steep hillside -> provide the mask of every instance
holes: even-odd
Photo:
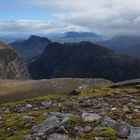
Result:
[[[51,42],[48,38],[44,37],[41,37],[33,35],[31,36],[30,36],[28,40],[22,41],[16,41],[12,43],[10,43],[10,46],[19,52],[25,60],[29,61],[33,59],[36,59],[44,50],[49,43],[51,43]]]
[[[131,79],[139,78],[140,76],[140,60],[135,58],[120,54],[114,51],[95,44],[88,42],[82,42],[78,43],[66,43],[62,44],[58,43],[53,43],[47,46],[47,47],[44,52],[37,61],[34,62],[29,64],[29,69],[31,74],[34,79],[39,79],[63,77],[90,78],[101,78],[108,79],[112,81],[121,81]]]
[[[0,103],[10,102],[17,101],[25,99],[27,99],[35,97],[49,95],[53,94],[68,93],[74,90],[74,89],[81,88],[93,87],[101,85],[107,85],[111,83],[110,81],[102,79],[77,79],[69,78],[71,79],[65,78],[67,79],[59,79],[41,80],[36,81],[30,80],[21,81],[17,80],[0,80]]]
[[[68,94],[61,94],[46,96],[38,98],[30,99],[14,103],[4,104],[0,104],[0,140],[139,140],[140,138],[140,87],[140,83],[139,79],[134,81],[129,81],[121,83],[113,84],[109,86],[93,87],[81,89],[78,89]]]
[[[20,56],[12,49],[7,45],[4,42],[0,41],[0,79],[28,79],[30,76],[28,72],[28,70],[24,62]]]

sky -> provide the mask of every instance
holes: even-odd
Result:
[[[83,31],[94,32],[103,35],[129,34],[138,35],[140,34],[140,0],[0,0],[0,34],[34,34],[45,33],[43,34],[50,33],[60,33],[70,31]]]

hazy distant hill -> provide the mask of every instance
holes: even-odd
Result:
[[[91,42],[101,41],[102,39],[103,38],[99,35],[95,33],[89,32],[80,32],[73,31],[69,32],[66,32],[62,34],[58,34],[54,35],[56,34],[49,36],[53,42],[73,42],[88,41],[93,41]]]
[[[44,37],[42,37],[33,35],[31,36],[26,40],[22,41],[16,41],[12,43],[10,43],[10,46],[16,50],[22,55],[24,59],[28,61],[32,59],[37,58],[40,54],[41,56],[41,54],[49,43],[51,43],[51,42],[48,38]]]
[[[65,38],[88,38],[92,37],[94,38],[97,37],[95,38],[100,37],[96,34],[91,32],[76,32],[72,31],[74,32],[67,32],[65,36]]]
[[[90,77],[94,78],[96,77],[100,78],[109,79],[113,81],[120,81],[130,79],[139,78],[140,76],[140,60],[135,58],[120,54],[110,49],[105,48],[101,46],[88,42],[83,42],[79,43],[66,43],[62,44],[58,43],[53,43],[47,46],[44,52],[37,61],[34,62],[29,64],[29,69],[32,75],[32,77],[36,79],[60,77],[81,77],[86,78]]]
[[[140,44],[140,36],[136,36],[126,35],[119,35],[121,36],[116,36],[109,40],[104,41],[100,42],[97,43],[104,46],[105,46],[105,47],[113,49],[118,51],[124,49],[125,47],[132,46],[139,44]]]

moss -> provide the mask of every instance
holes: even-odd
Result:
[[[17,133],[23,132],[24,130],[24,132],[28,130],[24,128],[24,123],[22,119],[21,119],[23,115],[24,114],[13,114],[7,113],[3,115],[2,114],[2,118],[4,118],[4,119],[0,121],[0,136],[2,136],[2,138],[6,138],[3,140],[9,139],[7,138],[13,137],[17,135]]]
[[[106,128],[104,129],[98,130],[88,133],[83,136],[83,139],[86,139],[91,140],[95,137],[102,137],[106,139],[107,140],[116,140],[117,139],[116,135],[116,131],[111,128]]]
[[[131,88],[131,87],[123,89],[119,88],[104,87],[97,87],[99,88],[92,89],[92,88],[84,90],[80,92],[79,96],[83,97],[87,97],[88,95],[88,97],[97,96],[110,96],[116,94],[123,94],[121,93],[128,94],[132,94],[137,92],[138,90],[135,88]]]
[[[28,134],[30,132],[26,131],[20,131],[22,132],[16,131],[18,132],[14,132],[14,135],[10,137],[5,139],[6,140],[22,140],[24,136]]]
[[[21,140],[18,138],[24,135],[24,134],[30,130],[32,126],[40,123],[47,118],[46,117],[44,114],[46,111],[46,113],[51,112],[57,112],[59,111],[59,107],[55,106],[49,109],[41,109],[34,111],[29,110],[28,112],[24,113],[16,114],[18,113],[3,113],[3,115],[1,115],[3,119],[1,120],[0,121],[0,136],[3,136],[1,137],[0,138],[0,140]],[[26,115],[30,115],[35,117],[35,119],[26,121],[23,121],[23,116]],[[27,128],[23,127],[28,123],[29,123],[32,125]]]

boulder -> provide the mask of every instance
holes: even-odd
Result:
[[[99,121],[101,118],[102,117],[97,114],[91,113],[83,113],[82,115],[82,119],[86,122],[88,122]]]

